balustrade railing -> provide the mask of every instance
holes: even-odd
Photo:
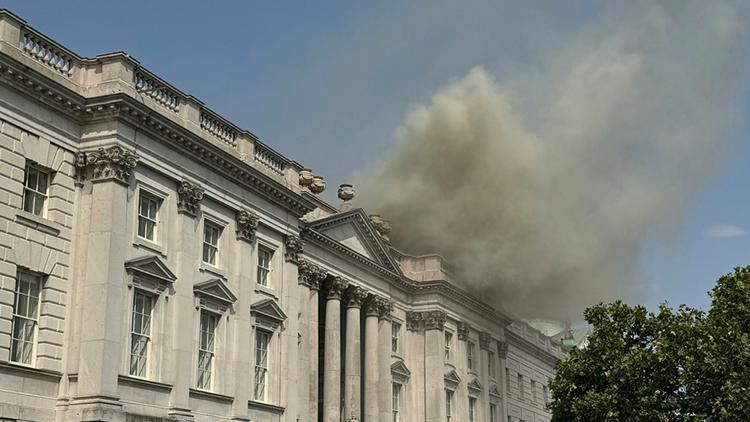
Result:
[[[21,42],[21,47],[24,52],[31,57],[48,67],[67,77],[71,77],[73,74],[74,62],[71,56],[53,44],[34,34],[28,32],[24,32]]]
[[[200,126],[205,131],[234,148],[237,148],[237,132],[228,125],[224,123],[216,116],[212,113],[204,109],[201,111],[200,118]]]
[[[259,163],[263,165],[279,175],[283,175],[284,169],[284,162],[276,153],[260,144],[261,143],[256,143],[254,153],[254,160]]]
[[[180,104],[180,97],[171,89],[156,79],[149,76],[141,71],[136,71],[134,75],[136,90],[141,93],[149,97],[166,108],[174,112],[178,112]]]

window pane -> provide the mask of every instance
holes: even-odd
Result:
[[[36,190],[37,188],[38,175],[37,170],[33,167],[27,167],[27,169],[26,186],[32,190]]]
[[[41,172],[38,172],[38,183],[37,188],[36,190],[40,193],[45,194],[47,193],[48,183],[48,177],[47,173],[43,172],[39,171]]]

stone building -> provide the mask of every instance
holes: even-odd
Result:
[[[0,420],[5,421],[343,421],[527,421],[546,421],[547,384],[561,350],[549,339],[454,285],[442,259],[436,256],[410,256],[391,247],[387,221],[350,206],[351,186],[340,187],[341,205],[334,207],[320,197],[325,181],[154,74],[123,52],[83,58],[48,38],[8,11],[0,11]]]

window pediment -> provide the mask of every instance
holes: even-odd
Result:
[[[492,384],[489,389],[489,392],[490,396],[500,398],[501,396],[501,394],[496,384]]]
[[[250,307],[251,315],[261,320],[274,328],[279,326],[287,319],[286,315],[278,304],[274,300],[269,298],[257,302]]]
[[[455,390],[458,386],[460,384],[461,380],[456,371],[455,370],[451,370],[444,375],[444,380],[446,384],[446,387]]]
[[[219,305],[219,310],[223,311],[229,308],[237,299],[235,295],[231,291],[221,279],[213,279],[194,285],[193,291],[196,296],[200,297],[201,301],[201,305],[205,305],[205,301],[213,302],[214,304]]]
[[[176,281],[177,277],[157,255],[149,255],[142,257],[133,259],[125,262],[125,267],[129,274],[150,279],[153,281],[158,281],[170,284]]]
[[[469,391],[470,394],[474,395],[478,395],[481,393],[482,387],[481,383],[479,382],[477,378],[475,378],[470,382],[468,383],[467,387]]]
[[[391,373],[392,377],[396,382],[403,383],[407,381],[410,377],[410,371],[403,361],[398,360],[391,365]]]

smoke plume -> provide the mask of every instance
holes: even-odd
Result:
[[[676,230],[683,211],[701,189],[733,142],[739,126],[738,93],[741,83],[738,57],[744,36],[745,11],[728,3],[695,1],[620,3],[584,27],[562,50],[546,53],[534,68],[517,67],[510,74],[494,75],[479,66],[436,92],[430,103],[413,107],[398,130],[392,150],[358,177],[359,205],[392,220],[394,246],[409,253],[440,253],[452,264],[458,280],[500,307],[522,316],[566,318],[580,314],[584,307],[613,298],[636,299],[643,290],[635,267],[646,237]]]

